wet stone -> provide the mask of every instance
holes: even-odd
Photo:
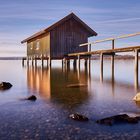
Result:
[[[110,125],[121,123],[127,123],[134,124],[138,123],[138,122],[140,119],[139,117],[130,117],[126,114],[120,114],[122,115],[117,115],[105,118],[104,118],[100,120],[95,121],[100,124],[108,125],[112,126]]]
[[[11,88],[12,86],[12,84],[8,82],[1,82],[0,85],[0,90],[6,90]]]
[[[29,100],[34,101],[38,98],[37,97],[33,95],[31,96],[30,96],[26,99]]]
[[[69,115],[70,118],[77,121],[88,121],[89,119],[87,117],[77,113]]]

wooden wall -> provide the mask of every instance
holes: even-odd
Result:
[[[64,57],[64,55],[68,55],[66,54],[71,53],[78,52],[87,51],[87,47],[79,47],[79,44],[88,42],[88,38],[89,34],[85,28],[74,19],[70,19],[68,20],[62,24],[55,28],[50,32],[51,44],[51,57],[52,59],[56,59]]]
[[[50,54],[50,33],[46,34],[45,36],[41,36],[41,37],[35,39],[28,42],[27,43],[27,56],[32,56],[41,57],[43,55],[44,57],[48,56],[49,58]]]

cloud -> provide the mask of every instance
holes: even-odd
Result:
[[[140,17],[135,17],[137,18],[130,18],[120,19],[116,19],[112,20],[102,21],[102,25],[104,23],[116,23],[125,22],[138,21],[140,20]]]

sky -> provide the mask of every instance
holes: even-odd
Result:
[[[7,56],[26,56],[26,44],[21,44],[20,42],[31,35],[51,25],[64,17],[72,12],[73,12],[94,30],[98,33],[98,36],[90,38],[89,41],[92,41],[105,38],[123,35],[124,34],[134,33],[140,31],[140,9],[139,11],[140,4],[140,0],[68,0],[11,0],[0,0],[0,57]],[[116,46],[125,45],[127,46],[139,44],[140,36],[133,38],[121,41],[121,40],[116,43]],[[98,48],[105,48],[106,44],[98,44]]]

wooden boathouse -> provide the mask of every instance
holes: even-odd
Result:
[[[21,42],[22,43],[27,43],[27,61],[30,60],[35,60],[40,59],[45,60],[43,59],[49,60],[50,65],[51,64],[51,60],[58,59],[62,59],[69,55],[67,54],[73,53],[86,52],[88,51],[88,47],[79,47],[79,43],[80,44],[87,42],[88,42],[88,37],[95,36],[98,34],[93,30],[79,18],[73,13],[71,13],[59,21],[47,28],[41,31],[34,34]]]

